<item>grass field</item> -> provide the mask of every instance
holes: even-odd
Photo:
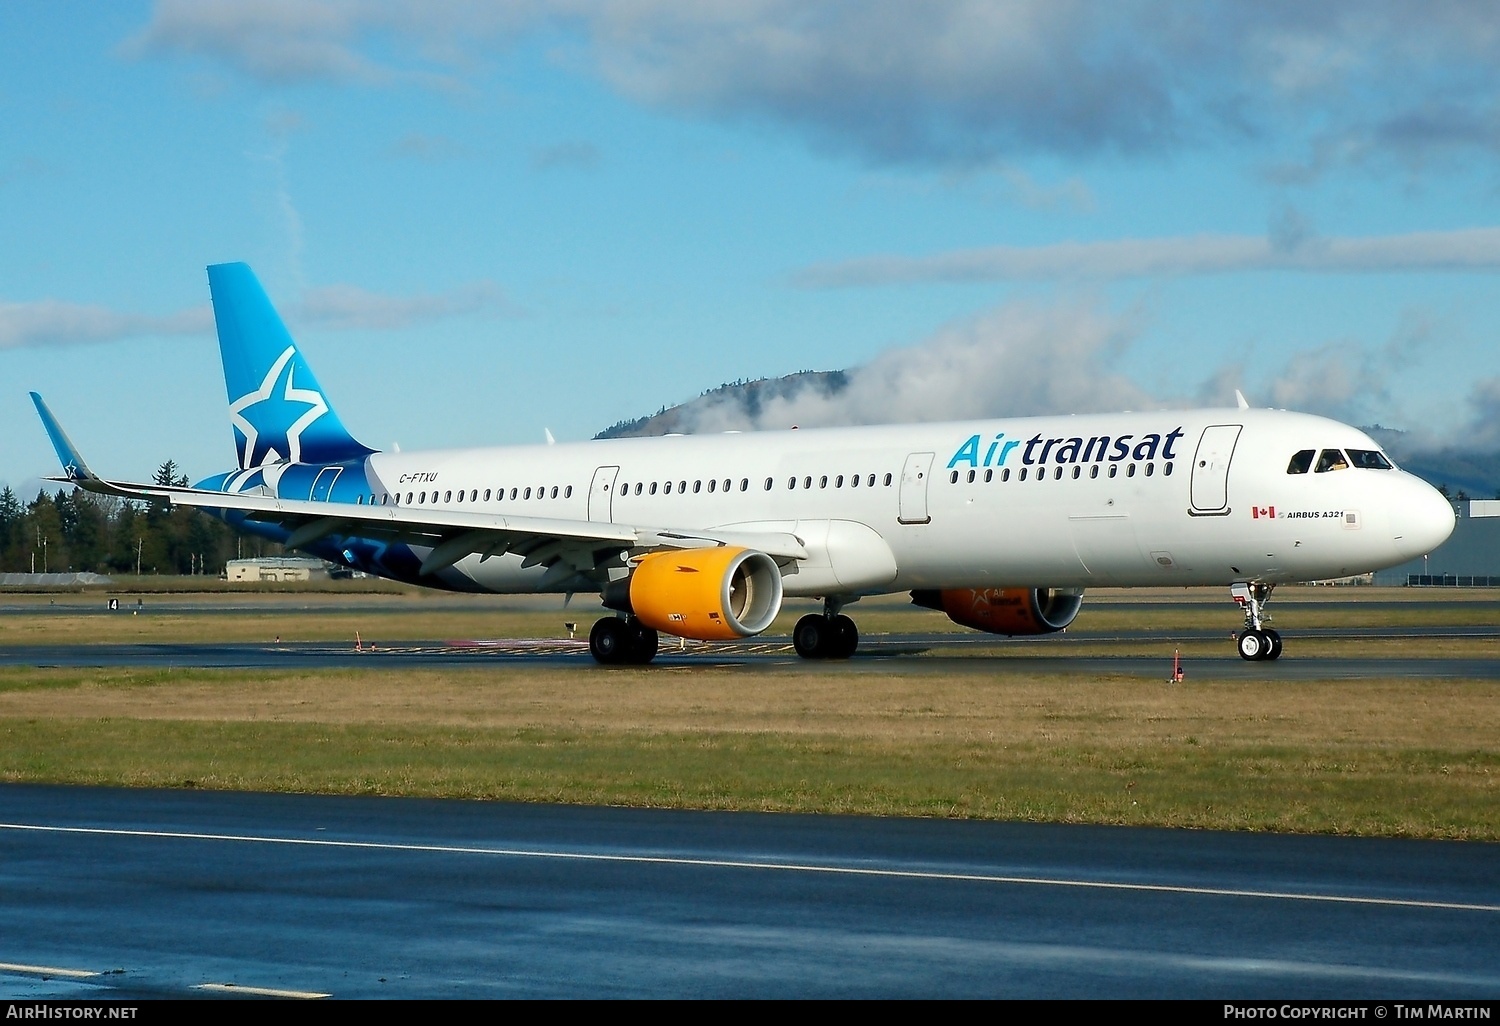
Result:
[[[528,665],[525,659],[486,659],[454,670],[253,671],[0,669],[0,780],[424,795],[650,806],[941,816],[1500,840],[1500,680],[1404,679],[1245,681],[1039,674],[1009,657],[1087,648],[1045,640],[982,649],[994,672],[946,673],[914,655],[879,665],[780,663],[751,671],[712,664],[635,669]],[[250,595],[234,613],[102,614],[99,596],[1,598],[0,644],[140,640],[312,639],[474,637],[558,636],[564,616],[589,624],[593,612],[396,596],[335,597]],[[1405,590],[1305,589],[1277,621],[1281,629],[1377,622],[1496,623],[1496,601],[1474,592],[1407,603]],[[1157,608],[1110,596],[1078,619],[1079,630],[1144,630],[1141,640],[1107,646],[1111,654],[1167,653],[1175,629],[1236,624],[1217,592],[1193,608]],[[1494,656],[1493,638],[1422,642],[1341,639],[1318,643],[1318,658],[1433,655],[1439,643],[1458,655]],[[861,603],[856,609],[863,632],[940,630],[944,619],[893,603]],[[1196,643],[1207,653],[1225,656],[1227,643]]]

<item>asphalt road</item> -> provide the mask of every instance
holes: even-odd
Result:
[[[0,785],[0,887],[6,918],[0,941],[0,995],[17,999],[243,995],[260,992],[341,997],[892,997],[1493,998],[1500,990],[1500,845],[945,821],[680,812],[426,800],[71,788]]]

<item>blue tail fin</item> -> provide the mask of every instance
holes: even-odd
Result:
[[[208,275],[240,468],[248,469],[279,461],[329,463],[359,458],[374,452],[349,435],[250,267],[242,262],[208,266]]]

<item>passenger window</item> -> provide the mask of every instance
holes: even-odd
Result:
[[[1108,471],[1108,478],[1115,478],[1118,473],[1118,465],[1114,464],[1111,464]]]
[[[856,474],[851,476],[850,481],[850,488],[858,488],[861,480],[860,475]]]
[[[822,475],[820,478],[819,487],[824,490],[828,485],[828,479],[827,475]]]
[[[530,487],[526,487],[524,494],[524,498],[529,500],[531,498],[532,490]],[[622,495],[623,493],[623,487],[622,489]]]
[[[489,502],[491,498],[492,490],[488,488],[484,490],[484,495],[483,497],[485,502]]]
[[[891,473],[888,473],[884,475],[883,485],[889,487],[892,483],[893,477]],[[873,479],[871,483],[873,484]]]
[[[1011,473],[1010,469],[1007,468],[1002,471],[1001,479],[1002,483],[1009,481]]]
[[[658,484],[653,481],[650,485],[649,490],[649,494],[653,496],[657,494],[658,488]]]
[[[1378,451],[1349,449],[1348,455],[1354,467],[1361,469],[1377,469],[1386,470],[1393,469],[1392,464]]]
[[[702,484],[701,480],[696,480],[693,484],[693,492],[696,494],[700,492]]]
[[[1080,478],[1081,474],[1081,467],[1075,465],[1072,469],[1072,478],[1076,480]]]
[[[515,500],[518,495],[518,490],[515,486],[510,489],[510,499]]]
[[[1154,464],[1148,461],[1145,465],[1145,476],[1153,476],[1154,470]]]
[[[1126,477],[1135,477],[1136,466],[1133,462],[1127,466]]]
[[[716,485],[717,483],[715,479],[710,479],[708,483],[708,490],[711,494],[716,490]]]
[[[643,484],[638,482],[634,487],[634,495],[641,495],[643,490]]]
[[[1287,468],[1287,475],[1296,475],[1305,474],[1310,470],[1316,450],[1300,450],[1292,456]]]
[[[1098,476],[1099,472],[1099,467],[1096,463],[1090,467],[1090,478],[1095,480]]]
[[[874,487],[876,483],[876,475],[871,473],[868,477],[867,485],[870,487]],[[890,482],[887,480],[887,484]]]
[[[722,489],[725,493],[731,491],[732,487],[732,479],[725,479],[722,485]]]
[[[1321,452],[1315,468],[1315,473],[1323,473],[1348,468],[1348,463],[1342,451],[1335,449],[1326,449]]]
[[[986,469],[984,477],[984,480],[987,484],[993,480],[993,469]]]
[[[740,491],[744,492],[748,491],[749,483],[748,478],[743,478],[740,485]]]
[[[1054,480],[1061,480],[1063,476],[1063,467],[1059,466],[1055,468],[1054,475]]]
[[[1019,470],[1018,479],[1020,481],[1025,481],[1027,478],[1027,468],[1024,467]]]
[[[449,491],[445,491],[443,499],[443,503],[449,503],[452,499],[452,494],[451,490]]]
[[[552,486],[550,492],[550,497],[554,499],[558,496],[558,486]],[[639,491],[639,484],[637,487]]]
[[[796,477],[791,477],[788,481],[788,489],[793,491],[796,487]]]
[[[764,490],[768,491],[772,489],[773,485],[773,479],[770,477],[766,477],[764,484]]]
[[[950,484],[956,484],[958,480],[958,471],[955,470],[950,473]]]
[[[678,494],[684,494],[687,492],[687,483],[684,479],[678,482]]]
[[[811,476],[807,476],[804,478],[803,485],[804,489],[811,489],[812,485],[812,480]]]
[[[1164,464],[1164,468],[1163,472],[1164,476],[1171,476],[1174,464],[1170,461],[1169,461]]]
[[[835,488],[842,488],[844,484],[844,475],[837,475],[835,482]]]
[[[565,487],[564,494],[564,498],[571,498],[572,493],[573,489],[571,485]]]

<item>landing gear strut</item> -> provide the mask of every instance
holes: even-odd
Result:
[[[659,640],[657,631],[645,626],[633,617],[625,618],[610,616],[599,619],[591,629],[589,643],[591,653],[597,662],[604,665],[646,665],[657,655]]]
[[[1282,655],[1283,643],[1278,632],[1263,625],[1271,619],[1263,609],[1269,602],[1274,585],[1258,582],[1232,584],[1231,589],[1232,598],[1245,610],[1245,628],[1237,636],[1237,646],[1240,656],[1246,660],[1276,660]]]
[[[841,603],[833,599],[826,599],[824,614],[807,614],[797,622],[793,632],[793,646],[801,657],[811,659],[846,659],[853,655],[858,645],[859,636],[856,625],[851,618],[838,612]]]

